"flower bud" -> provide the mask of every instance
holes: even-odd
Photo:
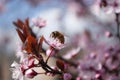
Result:
[[[83,80],[79,77],[77,77],[76,80]]]
[[[97,73],[95,76],[96,79],[99,79],[101,75],[102,74]]]
[[[112,35],[112,33],[108,31],[106,31],[105,34],[106,37],[111,37]]]
[[[71,74],[69,73],[64,73],[63,78],[65,80],[71,80],[72,78]]]
[[[25,76],[29,78],[34,78],[38,73],[32,69],[30,69],[25,72]]]

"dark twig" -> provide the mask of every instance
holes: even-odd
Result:
[[[119,31],[120,27],[119,22],[119,13],[115,13],[116,18],[117,30],[117,37],[120,41],[120,36]]]

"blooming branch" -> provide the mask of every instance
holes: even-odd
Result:
[[[13,22],[16,27],[16,30],[22,42],[21,52],[17,53],[17,56],[19,56],[21,60],[20,59],[20,64],[17,65],[21,65],[19,67],[19,71],[16,72],[19,72],[20,71],[22,76],[24,76],[29,78],[33,78],[37,75],[42,73],[41,72],[36,72],[34,69],[34,67],[41,67],[45,72],[42,74],[46,74],[45,75],[49,73],[50,74],[54,75],[58,74],[62,76],[65,76],[63,75],[64,73],[64,69],[61,69],[60,65],[64,65],[62,67],[66,64],[62,62],[63,63],[58,63],[57,61],[56,65],[57,63],[57,67],[58,68],[54,69],[47,64],[48,61],[50,57],[54,56],[58,51],[64,47],[63,44],[64,46],[64,35],[57,31],[51,33],[51,38],[54,38],[50,41],[45,39],[44,36],[42,36],[38,38],[36,37],[35,33],[34,33],[29,25],[29,19],[26,19],[25,22],[20,21],[22,20],[19,20],[19,18],[17,22]],[[50,48],[46,51],[46,53],[48,57],[45,61],[44,58],[41,53],[45,53],[44,49],[42,47],[44,41]],[[38,23],[34,24],[35,26],[39,26],[35,24],[41,23],[40,22],[36,22]],[[23,57],[23,53],[24,54],[28,55],[25,57]],[[36,59],[38,62],[39,63],[35,63]],[[17,77],[15,78],[21,80],[19,79],[21,78]],[[40,24],[39,27],[44,25]],[[13,71],[13,75],[14,73],[16,71]],[[22,52],[23,50],[24,52],[24,53]],[[13,67],[12,65],[11,67]]]

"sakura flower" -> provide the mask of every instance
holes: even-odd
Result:
[[[49,45],[51,49],[54,48],[52,49],[59,50],[65,47],[64,44],[65,40],[64,39],[64,35],[61,33],[57,31],[55,31],[51,33],[49,40],[44,39],[45,43]]]
[[[24,61],[24,59],[26,55],[26,53],[25,55],[26,51],[22,50],[22,45],[20,44],[19,43],[16,51],[16,54],[17,58],[20,58],[20,63],[21,63],[23,59]]]
[[[51,36],[49,40],[44,39],[45,43],[48,44],[50,48],[46,51],[46,53],[48,56],[54,56],[56,52],[63,48],[66,46],[64,46],[64,42],[61,41],[59,38],[57,38],[57,36],[55,36],[55,38],[52,37]],[[64,38],[63,36],[62,38]],[[56,34],[55,34],[56,35]]]
[[[72,78],[71,74],[69,73],[64,73],[63,78],[65,80],[71,80]]]
[[[50,46],[57,50],[59,50],[63,48],[64,48],[64,44],[60,43],[58,39],[53,39],[55,40],[46,40],[45,42]]]
[[[39,18],[33,18],[32,20],[33,24],[37,27],[42,28],[46,25],[46,21],[38,17]]]
[[[83,80],[79,77],[77,77],[76,80]]]
[[[118,68],[119,66],[119,62],[110,58],[106,60],[106,64],[105,64],[108,69],[110,70],[114,70]]]
[[[104,9],[106,13],[120,13],[120,0],[104,0],[104,1],[106,4],[106,6],[104,6]]]
[[[77,54],[80,50],[82,48],[79,47],[74,49],[73,49],[68,52],[66,52],[68,53],[64,55],[63,58],[67,59],[71,59],[73,56],[77,55]]]
[[[97,73],[95,76],[96,80],[97,79],[102,75],[98,73]]]
[[[106,31],[105,34],[106,37],[111,37],[112,35],[112,33],[108,31]]]
[[[23,61],[21,66],[23,70],[26,70],[35,66],[34,62],[35,60],[31,58],[29,59],[30,58],[25,58]]]
[[[15,80],[24,80],[24,78],[23,74],[21,70],[20,64],[18,64],[18,63],[14,61],[11,66],[13,68],[9,69],[13,72],[12,74],[12,78]]]
[[[30,69],[25,72],[25,76],[29,78],[34,78],[38,73],[32,69]]]
[[[120,77],[114,75],[110,76],[110,75],[106,78],[109,80],[120,80]]]

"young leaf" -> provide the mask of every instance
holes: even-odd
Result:
[[[26,39],[22,32],[18,29],[16,29],[17,32],[22,42],[24,43]]]
[[[42,48],[42,44],[44,40],[44,37],[42,35],[39,40],[39,43],[38,46],[40,50]]]
[[[57,59],[56,64],[59,69],[61,69],[61,71],[64,71],[64,62],[62,60],[58,60]]]

